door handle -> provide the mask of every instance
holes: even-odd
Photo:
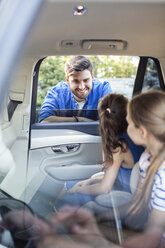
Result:
[[[75,152],[79,149],[80,145],[81,144],[66,144],[68,145],[53,146],[52,148],[53,152],[60,154],[64,153],[68,153]]]

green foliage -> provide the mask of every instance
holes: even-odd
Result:
[[[148,61],[145,75],[144,80],[144,87],[149,89],[150,88],[160,88],[159,84],[159,80],[157,71],[155,63],[153,60],[154,59],[148,59]]]
[[[51,56],[53,57],[47,57],[42,63],[40,67],[39,78],[38,91],[37,106],[39,109],[46,95],[48,89],[54,86],[59,82],[61,81],[65,81],[65,75],[64,68],[66,61],[68,57],[64,56],[55,56],[57,57]]]
[[[132,57],[120,56],[89,56],[93,64],[94,77],[99,78],[129,78],[135,75],[136,73],[137,67],[134,62],[134,58]],[[47,57],[42,63],[40,68],[39,79],[38,90],[37,107],[40,108],[48,89],[51,87],[55,86],[58,82],[63,81],[65,81],[65,76],[64,67],[66,62],[69,57],[70,56],[53,56],[51,57]]]
[[[95,77],[104,78],[129,78],[136,74],[137,66],[135,66],[133,57],[119,56],[89,56],[93,64],[94,68],[94,73]]]

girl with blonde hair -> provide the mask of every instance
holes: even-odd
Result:
[[[143,225],[150,215],[150,219],[154,220],[154,226],[158,223],[163,225],[165,231],[165,93],[157,90],[144,93],[137,96],[132,99],[128,106],[128,116],[127,114],[128,127],[127,131],[129,135],[136,144],[140,144],[145,146],[146,148],[145,152],[142,155],[139,162],[140,171],[140,175],[139,186],[133,200],[133,203],[129,209],[127,217],[130,216],[136,216],[136,222],[134,227]],[[141,218],[137,218],[138,215],[143,217],[143,223],[140,224]],[[147,213],[149,208],[149,214]]]
[[[153,248],[161,247],[165,247],[165,92],[154,90],[135,96],[128,105],[127,118],[128,125],[127,132],[135,144],[142,145],[146,147],[146,148],[139,160],[139,170],[140,176],[138,186],[131,202],[118,208],[122,222],[122,225],[128,229],[139,231],[143,231],[142,234],[136,235],[124,242],[124,247],[155,247]],[[114,219],[112,211],[108,211],[99,215],[97,219],[100,223]]]

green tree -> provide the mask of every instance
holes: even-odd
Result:
[[[93,65],[93,69],[94,75],[97,79],[99,73],[99,69],[101,61],[99,56],[89,56],[89,58],[91,61]]]
[[[39,76],[38,90],[37,107],[39,107],[39,109],[43,101],[45,96],[46,96],[47,90],[51,87],[55,86],[58,82],[63,81],[65,81],[65,75],[64,68],[67,58],[66,56],[50,56],[52,57],[47,57],[42,63],[40,67]]]
[[[93,64],[94,70],[94,75],[95,77],[104,78],[129,78],[136,74],[136,71],[137,69],[134,63],[133,58],[134,57],[122,56],[116,56],[116,58],[111,56],[90,56],[90,58]]]

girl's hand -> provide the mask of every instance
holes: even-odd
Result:
[[[82,186],[77,184],[75,185],[70,189],[69,188],[68,193],[76,193],[80,190],[78,189],[82,187]]]
[[[81,181],[76,184],[75,186],[78,185],[76,186],[82,187],[90,184],[90,179],[86,179],[86,180]]]
[[[79,182],[70,189],[67,191],[70,193],[78,193],[80,188],[84,187],[85,186],[90,184],[90,179],[86,179],[88,180],[84,180]]]

